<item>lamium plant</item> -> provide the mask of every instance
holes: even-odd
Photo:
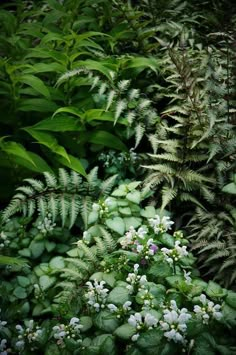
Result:
[[[41,215],[40,204],[28,220],[27,207],[23,208],[24,218],[20,217],[21,209],[15,210],[2,225],[2,230],[10,241],[2,247],[6,254],[22,255],[22,246],[9,231],[11,223],[17,223],[17,229],[24,227],[24,238],[32,238],[32,226],[37,226],[38,231],[49,245],[57,233],[57,229],[62,231],[60,238],[67,233],[67,248],[61,249],[53,248],[39,257],[33,253],[23,253],[29,267],[5,267],[0,288],[11,293],[7,299],[1,291],[1,350],[3,354],[11,353],[22,354],[31,354],[35,352],[43,354],[124,354],[178,354],[185,352],[192,354],[208,353],[213,354],[234,354],[236,347],[233,331],[236,323],[236,294],[211,281],[203,281],[195,265],[196,260],[190,250],[188,241],[182,230],[175,230],[175,225],[167,211],[161,211],[144,201],[152,195],[149,190],[141,188],[141,183],[134,181],[120,184],[105,198],[94,199],[88,210],[87,224],[80,218],[81,210],[77,215],[72,228],[64,220],[64,227],[60,226],[62,215],[58,214],[51,223],[48,214],[43,224],[37,218]],[[61,184],[54,193],[60,195]],[[17,299],[20,306],[14,305]]]

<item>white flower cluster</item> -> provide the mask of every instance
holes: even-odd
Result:
[[[20,325],[16,325],[16,329],[18,332],[18,340],[15,345],[18,350],[20,351],[24,349],[26,343],[30,344],[31,346],[31,350],[35,350],[34,346],[33,346],[35,342],[37,342],[42,335],[43,331],[42,330],[39,326],[35,326],[33,320],[30,320],[26,329],[24,328]]]
[[[4,232],[3,230],[0,234],[0,248],[2,248],[7,247],[10,243],[10,242],[7,238],[7,236]]]
[[[104,202],[100,201],[98,202],[100,203],[93,203],[92,207],[93,211],[98,212],[101,219],[102,216],[103,217],[104,214],[109,212],[109,207],[112,206],[113,202],[111,198],[107,198]]]
[[[94,309],[98,312],[102,309],[100,308],[105,308],[105,306],[108,295],[109,290],[106,288],[104,288],[105,283],[106,285],[105,281],[101,281],[100,283],[96,280],[94,280],[94,284],[91,282],[90,281],[86,282],[86,286],[87,285],[89,290],[85,293],[85,297],[88,301],[87,302],[90,307]]]
[[[126,232],[125,236],[121,238],[120,239],[119,241],[123,249],[127,248],[129,246],[134,244],[137,239],[144,239],[145,235],[147,234],[147,230],[142,227],[141,227],[136,231],[133,226],[131,226],[128,231],[129,232]]]
[[[115,313],[117,314],[117,318],[118,318],[122,317],[120,316],[125,314],[132,309],[131,307],[132,303],[131,301],[127,301],[120,307],[115,306],[117,305],[112,304],[108,304],[107,306],[111,313]]]
[[[8,355],[11,350],[10,349],[7,349],[7,340],[5,339],[0,339],[0,355]],[[9,353],[8,351],[9,350]]]
[[[153,245],[153,240],[151,237],[150,240],[149,238],[145,244],[137,244],[136,249],[137,253],[142,255],[145,258],[143,259],[149,260],[147,259],[151,258],[149,257],[154,255],[157,249],[157,247],[154,243]]]
[[[171,227],[174,223],[175,222],[171,221],[169,216],[165,216],[161,218],[160,217],[159,215],[155,215],[155,217],[153,218],[148,219],[150,225],[153,229],[156,234],[165,232],[173,227]]]
[[[68,325],[62,324],[54,326],[53,329],[54,334],[53,335],[54,337],[57,341],[57,345],[61,346],[59,347],[64,347],[64,340],[67,339],[73,339],[77,341],[77,342],[81,342],[80,335],[80,329],[83,328],[83,325],[79,324],[80,320],[76,317],[72,317]]]
[[[53,230],[56,225],[56,223],[53,223],[52,218],[52,214],[50,213],[48,213],[46,217],[38,223],[37,228],[42,232],[40,233],[47,234],[49,232],[53,231]]]
[[[153,308],[154,308],[153,302],[154,296],[146,289],[147,290],[143,290],[143,295],[141,297],[143,301],[142,310],[147,311]]]
[[[176,241],[175,242],[175,247],[172,249],[165,248],[161,248],[161,252],[164,254],[165,258],[165,260],[170,264],[174,264],[172,263],[176,262],[183,257],[188,255],[188,251],[185,249],[188,247],[184,246],[180,246],[180,241],[178,240]]]
[[[170,309],[164,309],[163,313],[163,317],[164,319],[159,322],[161,327],[165,332],[164,331],[164,335],[168,340],[172,340],[176,343],[180,342],[178,343],[186,344],[185,334],[187,329],[187,325],[186,323],[190,320],[192,316],[191,315],[186,308],[178,309],[178,308],[175,301],[171,299],[170,305]]]
[[[129,290],[129,292],[131,295],[134,291],[135,286],[138,286],[139,288],[140,289],[145,288],[145,283],[146,285],[147,281],[146,275],[141,275],[143,276],[138,275],[138,272],[139,264],[135,264],[134,267],[134,271],[133,273],[129,273],[127,279],[126,277],[126,281],[130,284],[125,287]]]
[[[148,330],[152,329],[157,326],[158,322],[158,320],[152,315],[148,313],[144,316],[143,317],[141,313],[135,313],[135,314],[130,316],[128,320],[128,322],[131,326],[135,327],[138,332],[131,337],[132,342],[133,341],[136,341],[140,335],[138,331],[145,330],[149,329]]]
[[[211,301],[206,298],[206,295],[202,294],[200,296],[200,301],[202,304],[202,306],[196,305],[194,307],[194,311],[196,314],[197,318],[201,319],[203,323],[204,324],[208,324],[209,321],[211,317],[217,320],[220,320],[222,317],[223,316],[221,312],[220,313],[221,307],[221,305],[217,304],[215,304]]]

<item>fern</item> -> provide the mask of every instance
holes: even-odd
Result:
[[[64,169],[60,168],[58,177],[52,173],[46,172],[44,174],[45,181],[44,183],[39,180],[29,179],[23,181],[28,184],[17,188],[18,193],[15,194],[9,204],[2,213],[2,223],[6,222],[11,217],[18,213],[22,214],[26,217],[37,217],[39,214],[43,220],[50,212],[52,221],[61,220],[62,226],[67,226],[72,228],[80,214],[87,228],[88,215],[92,202],[92,196],[97,198],[101,195],[105,197],[109,194],[116,181],[117,175],[113,176],[102,182],[98,177],[98,169],[96,166],[88,175],[87,180],[81,178],[81,176],[74,171],[68,172]]]

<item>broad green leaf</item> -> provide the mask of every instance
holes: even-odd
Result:
[[[137,343],[138,347],[143,349],[143,351],[148,351],[150,350],[157,354],[158,354],[159,351],[158,350],[161,344],[161,342],[163,335],[163,331],[159,329],[151,329],[153,330],[149,330],[144,333],[141,333],[139,339],[138,337]]]
[[[52,152],[61,156],[70,163],[70,159],[69,156],[66,151],[65,148],[59,145],[55,137],[54,137],[48,133],[42,132],[34,129],[30,127],[22,128],[28,133],[40,143],[40,144],[44,145],[52,151]]]
[[[114,335],[115,335],[120,338],[125,340],[129,340],[136,332],[136,328],[127,323],[122,325],[115,330]]]
[[[112,134],[108,132],[104,131],[95,131],[90,134],[87,135],[87,138],[88,142],[96,144],[105,146],[111,148],[123,151],[127,151],[127,147],[126,146],[119,138]]]
[[[48,99],[50,99],[50,93],[48,89],[41,79],[33,75],[31,75],[27,74],[29,75],[24,75],[19,78],[19,81],[25,84],[30,86],[36,91],[44,96]]]
[[[45,246],[44,241],[35,241],[33,240],[30,244],[29,248],[31,252],[33,257],[36,258],[38,258],[41,254],[42,256],[43,250],[44,252]]]
[[[145,69],[148,68],[157,73],[157,69],[159,68],[159,63],[157,58],[153,57],[134,57],[131,59],[129,59],[125,61],[124,65],[124,69],[136,69],[139,73]]]
[[[119,217],[116,217],[112,219],[107,219],[105,222],[108,227],[112,230],[116,232],[121,235],[123,235],[125,231],[125,225],[123,219]]]
[[[104,62],[103,63],[98,61],[88,59],[88,60],[76,62],[76,66],[79,67],[79,66],[84,67],[88,69],[95,70],[104,75],[110,80],[112,81],[111,71],[115,71],[117,70],[117,66],[113,64]]]
[[[140,191],[135,190],[131,192],[130,192],[126,195],[126,199],[127,199],[132,202],[136,204],[139,204],[141,200],[141,195]]]
[[[69,168],[75,171],[85,177],[87,176],[86,172],[83,165],[79,159],[67,153],[68,159],[65,157],[61,155],[56,157],[57,161]],[[68,160],[69,159],[69,162]]]
[[[92,327],[93,324],[92,319],[91,317],[87,316],[83,316],[81,317],[80,318],[80,324],[83,325],[83,329],[82,327],[81,332],[85,332]]]
[[[74,107],[62,107],[58,109],[57,109],[52,116],[52,118],[56,115],[60,113],[68,113],[80,118],[83,117],[83,114],[78,108]]]
[[[49,100],[37,98],[31,98],[33,99],[28,99],[20,100],[19,104],[18,104],[17,109],[18,111],[29,112],[27,111],[46,112],[54,112],[56,111],[58,107],[56,103],[55,105],[55,102]]]
[[[88,216],[88,224],[90,224],[95,223],[98,219],[99,216],[97,211],[91,211]]]
[[[56,269],[63,269],[65,267],[65,263],[63,257],[59,256],[55,256],[57,257],[52,258],[49,263],[49,267],[53,269],[53,270]]]
[[[28,152],[21,144],[14,142],[4,142],[2,143],[1,144],[1,149],[7,153],[22,158],[27,161],[36,166],[34,162]]]
[[[27,294],[25,288],[18,286],[20,287],[16,287],[13,292],[13,293],[17,298],[21,299],[25,299],[27,296]]]
[[[229,291],[227,296],[225,300],[227,304],[235,309],[236,309],[236,293],[231,291]]]
[[[33,163],[29,162],[29,161],[22,158],[18,156],[14,156],[14,159],[13,159],[15,163],[28,169],[33,171],[42,173],[46,171],[53,173],[53,171],[50,167],[46,162],[46,161],[41,158],[40,156],[35,153],[27,151],[28,156],[30,157]]]
[[[235,195],[236,193],[236,183],[232,182],[233,183],[230,183],[224,186],[222,190],[222,191],[226,193],[233,194]]]
[[[117,353],[117,347],[115,343],[114,338],[111,334],[104,334],[97,336],[93,339],[92,344],[97,347],[98,347],[99,351],[99,353],[97,354],[110,355],[116,355]],[[87,350],[86,353],[87,355]]]
[[[103,121],[114,122],[114,113],[110,112],[106,112],[104,109],[90,109],[85,112],[83,117],[84,121],[88,122],[95,121]],[[119,119],[118,123],[123,125],[127,125],[127,121],[123,119]]]
[[[126,232],[132,225],[134,228],[138,228],[141,224],[142,222],[141,218],[137,217],[124,217],[125,227]]]
[[[39,280],[39,284],[43,291],[47,290],[48,289],[53,286],[56,280],[56,278],[51,276],[45,275],[41,275],[43,276],[40,276]]]
[[[171,237],[171,235],[167,233],[165,233],[161,234],[158,238],[158,241],[160,241],[160,243],[165,244],[163,245],[169,248],[174,248],[175,244],[175,240],[174,239],[172,235]]]
[[[119,326],[119,321],[116,316],[117,315],[113,314],[108,310],[101,310],[94,318],[94,324],[100,329],[104,331],[109,333],[113,333],[115,329]]]
[[[227,293],[227,291],[223,289],[220,285],[212,281],[209,281],[208,286],[206,290],[206,294],[210,297],[216,297],[216,298],[220,297],[224,297]]]
[[[107,301],[109,303],[115,304],[115,305],[119,306],[123,305],[126,301],[130,301],[130,295],[128,290],[124,287],[117,286],[112,290],[111,291],[109,294]]]
[[[64,66],[60,64],[55,62],[56,63],[33,63],[35,64],[24,70],[25,75],[26,74],[31,74],[44,73],[49,72],[49,73],[53,72],[62,73],[65,71],[65,67]]]
[[[22,287],[26,287],[30,285],[30,281],[27,277],[21,276],[17,276],[17,280],[19,285]]]
[[[79,122],[73,118],[68,116],[57,116],[59,117],[49,118],[41,121],[33,126],[31,126],[32,129],[37,130],[42,130],[58,132],[75,131],[81,130],[81,126]]]
[[[142,214],[140,215],[146,218],[152,218],[156,215],[156,211],[154,207],[152,206],[147,206],[143,209],[142,209],[140,214]]]

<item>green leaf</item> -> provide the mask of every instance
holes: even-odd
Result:
[[[21,276],[17,276],[17,281],[20,286],[24,288],[25,287],[29,286],[30,285],[30,281],[27,277]]]
[[[53,286],[56,280],[56,278],[51,276],[45,275],[41,275],[43,276],[40,276],[39,280],[39,284],[43,291],[47,290],[48,289]]]
[[[123,305],[126,301],[130,301],[130,296],[129,291],[124,287],[118,286],[111,290],[111,292],[109,294],[107,301],[109,303],[115,304],[115,305],[119,306]]]
[[[174,276],[170,276],[166,278],[166,280],[170,286],[174,288],[178,288],[178,287],[180,284],[185,282],[185,280],[183,276],[175,275]]]
[[[233,194],[235,195],[236,193],[236,185],[233,181],[232,183],[230,183],[224,186],[222,190],[222,191],[226,193]]]
[[[141,193],[138,191],[131,191],[133,192],[129,192],[126,196],[126,199],[136,204],[139,204],[141,200]]]
[[[97,347],[99,348],[99,354],[108,355],[113,355],[117,354],[116,347],[114,340],[114,337],[110,334],[103,334],[94,338],[92,344]]]
[[[44,99],[34,98],[30,99],[21,100],[23,99],[21,99],[17,107],[17,110],[20,111],[27,112],[31,111],[42,112],[54,112],[58,107],[55,103],[55,102]]]
[[[91,143],[100,145],[115,149],[123,151],[127,151],[128,150],[124,143],[117,137],[114,135],[108,132],[104,131],[95,131],[87,135],[87,141]]]
[[[116,316],[109,311],[107,310],[103,310],[97,314],[94,318],[94,324],[100,329],[106,332],[113,333],[118,326],[119,326],[119,322]]]
[[[14,142],[2,142],[1,145],[1,149],[7,153],[11,155],[14,155],[18,157],[22,158],[27,161],[31,164],[36,166],[29,153],[21,144]]]
[[[38,155],[32,152],[28,151],[27,152],[33,163],[30,162],[25,160],[25,159],[18,157],[14,157],[14,160],[17,164],[22,166],[28,169],[33,171],[42,173],[46,171],[53,173],[53,171],[44,159],[43,159]]]
[[[63,269],[65,267],[65,263],[63,257],[59,256],[52,258],[50,262],[49,263],[49,267],[53,269]]]
[[[120,338],[126,340],[130,339],[136,332],[136,328],[127,323],[122,325],[115,330],[114,335],[115,335]]]
[[[156,215],[156,211],[154,207],[152,206],[146,206],[145,209],[142,209],[140,214],[142,214],[140,215],[146,218],[152,218]]]
[[[80,130],[81,126],[79,122],[73,118],[68,116],[57,116],[59,117],[49,118],[41,121],[33,126],[31,126],[32,129],[37,130],[44,130],[57,132],[76,131]]]
[[[49,134],[44,132],[38,131],[30,127],[26,127],[28,128],[22,128],[40,143],[40,144],[44,145],[52,151],[52,152],[61,156],[70,163],[70,159],[64,147],[60,146],[57,141],[56,138]]]
[[[158,242],[159,241],[165,246],[169,248],[174,248],[175,244],[175,240],[174,239],[172,235],[171,237],[171,235],[167,233],[165,233],[161,234],[158,238]]]
[[[26,294],[25,288],[18,286],[20,287],[16,287],[13,292],[13,293],[17,298],[21,299],[25,299],[27,296],[27,292]]]
[[[36,316],[40,316],[42,313],[45,307],[41,304],[39,303],[38,305],[37,303],[33,309],[32,315],[38,317]]]
[[[105,222],[108,227],[112,230],[116,232],[121,235],[124,235],[125,229],[125,225],[123,219],[119,217],[116,217],[112,219],[107,219]]]
[[[123,207],[125,208],[120,207],[119,210],[120,213],[124,215],[129,216],[132,214],[131,209],[128,207]]]
[[[124,219],[125,225],[125,229],[126,231],[129,230],[129,229],[132,225],[134,228],[138,228],[141,224],[142,222],[141,218],[133,217],[125,217]]]
[[[97,211],[92,211],[89,213],[88,220],[88,224],[92,224],[96,222],[97,221],[99,216]]]
[[[41,94],[47,98],[48,99],[50,99],[50,94],[48,89],[41,79],[33,75],[24,75],[19,78],[19,81],[25,84],[30,86],[37,92]]]
[[[87,177],[87,175],[85,169],[83,165],[79,159],[71,155],[66,153],[68,158],[68,159],[62,155],[56,157],[56,160],[67,167],[75,171],[85,177]]]
[[[80,318],[80,324],[83,325],[83,328],[81,328],[81,332],[85,332],[91,328],[93,324],[92,319],[91,317],[87,316],[83,316],[81,317]]]
[[[216,297],[216,298],[220,297],[224,297],[227,293],[227,291],[223,289],[222,288],[220,285],[212,281],[209,281],[208,286],[206,290],[206,294],[210,297]]]
[[[153,352],[158,354],[159,351],[157,350],[160,348],[161,342],[163,335],[163,331],[162,331],[158,329],[157,329],[148,330],[148,331],[144,333],[141,333],[139,339],[138,337],[137,343],[138,347],[142,348],[144,352],[145,351],[153,351]]]
[[[52,116],[53,119],[54,117],[54,116],[60,113],[69,113],[77,117],[82,118],[83,116],[83,112],[81,112],[78,108],[74,107],[70,107],[72,106],[68,107],[62,107],[56,110]]]
[[[235,309],[236,309],[236,293],[231,291],[228,291],[228,294],[225,300],[227,304]]]
[[[149,68],[155,72],[157,72],[157,70],[159,67],[159,63],[156,57],[134,57],[131,59],[129,59],[125,62],[124,69],[130,69],[132,68],[137,70],[138,72],[139,73],[146,69],[147,68]]]
[[[35,241],[33,240],[30,244],[29,248],[32,254],[33,258],[38,258],[41,254],[42,256],[43,250],[44,252],[45,246],[44,241]]]

